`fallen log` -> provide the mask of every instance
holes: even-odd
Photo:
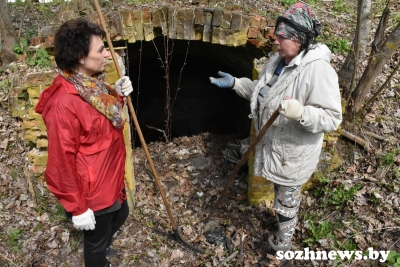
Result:
[[[385,141],[385,137],[378,135],[372,132],[366,131],[365,130],[365,134],[370,136],[380,141]]]
[[[341,131],[341,135],[353,141],[355,141],[355,143],[363,147],[366,151],[370,152],[371,148],[369,143],[363,139],[343,129]]]

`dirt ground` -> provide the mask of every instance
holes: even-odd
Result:
[[[172,233],[171,223],[159,191],[155,183],[143,150],[139,148],[134,150],[135,168],[135,206],[122,229],[117,233],[113,247],[119,251],[118,255],[110,260],[116,266],[224,266],[219,264],[232,254],[229,266],[276,266],[277,262],[265,239],[266,235],[276,228],[276,220],[264,203],[250,207],[246,201],[247,186],[246,179],[247,175],[246,168],[242,168],[229,191],[228,196],[207,225],[204,221],[217,200],[234,165],[225,161],[221,152],[229,141],[235,140],[235,136],[220,136],[204,133],[196,136],[177,138],[168,143],[156,142],[148,144],[158,174],[165,192],[181,237],[192,246],[204,252],[200,253],[188,248],[159,232]],[[55,199],[47,190],[43,181],[33,181],[37,202],[37,206],[29,190],[29,173],[18,167],[26,165],[26,147],[17,137],[21,130],[20,122],[6,115],[1,115],[2,130],[7,123],[10,127],[1,133],[16,136],[2,152],[1,170],[1,219],[0,266],[82,266],[82,236],[63,215],[63,211]],[[355,197],[337,208],[317,206],[323,197],[314,197],[311,190],[305,193],[300,211],[300,217],[313,209],[317,209],[320,215],[331,221],[341,221],[344,226],[314,243],[313,249],[332,249],[329,244],[330,239],[337,240],[354,239],[358,250],[373,247],[377,249],[399,249],[397,241],[400,237],[398,232],[397,205],[390,210],[387,204],[389,200],[399,203],[398,195],[378,189],[375,193],[378,203],[367,191],[383,186],[373,176],[368,176],[368,171],[359,166],[352,172],[352,164],[348,162],[343,165],[340,170],[332,174],[331,188],[357,181],[364,185]],[[309,246],[303,241],[313,235],[304,220],[299,220],[292,250],[301,250]],[[337,266],[335,262],[292,261],[297,266]],[[346,262],[341,266],[378,266],[373,261],[360,263],[356,261]],[[360,155],[360,165],[369,160],[362,150],[352,146],[351,153]],[[338,146],[349,147],[348,140],[340,140]],[[354,225],[355,221],[359,224],[358,228]]]

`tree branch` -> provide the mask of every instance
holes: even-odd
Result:
[[[151,126],[146,125],[148,128],[156,130],[160,132],[162,132],[166,142],[169,142],[169,140],[164,130],[159,129]]]
[[[370,106],[380,94],[387,85],[392,79],[392,78],[400,67],[400,63],[399,63],[386,80],[385,82],[379,89],[364,105],[356,114],[356,117],[361,115],[365,110],[365,108]]]
[[[227,263],[236,257],[239,252],[238,250],[234,252],[222,261],[218,266],[218,267],[222,267],[225,263]]]
[[[341,131],[341,135],[351,140],[355,141],[356,144],[360,145],[366,150],[369,152],[371,151],[370,146],[368,142],[357,136],[343,129]]]
[[[360,57],[360,50],[361,44],[360,46],[361,30],[361,23],[363,15],[363,10],[364,0],[359,0],[358,3],[358,7],[357,26],[357,34],[355,48],[355,59],[354,66],[357,66],[358,66]],[[353,91],[358,68],[354,67],[353,70],[351,82],[349,91],[349,95],[347,97],[346,102],[348,103],[351,97],[351,94]]]

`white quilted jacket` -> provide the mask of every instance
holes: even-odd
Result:
[[[235,84],[233,90],[242,97],[250,100],[251,113],[257,133],[267,121],[272,114],[278,108],[283,97],[287,95],[298,100],[303,104],[305,109],[302,119],[296,122],[280,115],[266,133],[255,149],[255,157],[254,170],[255,174],[263,177],[275,183],[288,186],[292,186],[304,184],[315,170],[322,147],[323,133],[336,130],[342,121],[341,100],[337,74],[330,64],[331,53],[328,47],[322,44],[315,44],[303,58],[303,51],[289,63],[282,71],[277,81],[265,96],[260,104],[260,111],[257,110],[257,99],[259,92],[271,78],[275,69],[282,58],[277,52],[268,60],[260,74],[258,80],[252,81],[247,78],[235,78]]]

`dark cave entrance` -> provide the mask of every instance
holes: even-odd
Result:
[[[197,41],[177,40],[169,40],[168,49],[172,55],[170,62],[169,71],[171,102],[174,101],[172,108],[171,133],[171,138],[182,136],[190,136],[205,132],[223,135],[233,134],[241,138],[248,137],[251,121],[248,117],[250,110],[248,101],[240,97],[232,89],[222,89],[210,83],[209,77],[218,77],[218,71],[224,71],[236,77],[251,77],[253,66],[253,59],[264,57],[264,52],[251,45],[240,47],[230,47]],[[131,95],[132,102],[135,109],[140,127],[146,142],[165,141],[163,133],[155,129],[165,130],[167,114],[166,109],[166,85],[165,72],[160,57],[164,62],[165,52],[165,37],[156,37],[152,42],[136,42],[127,46],[129,74],[135,90]],[[141,146],[140,141],[135,135],[135,147]]]

